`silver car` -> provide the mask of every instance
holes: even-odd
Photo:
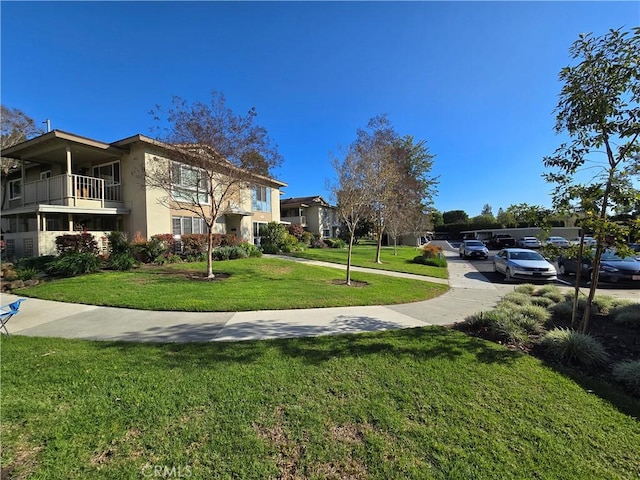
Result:
[[[489,255],[489,251],[484,243],[478,240],[464,240],[461,244],[459,248],[459,254],[461,258],[480,258],[487,259]]]
[[[528,237],[524,237],[520,238],[517,242],[517,245],[522,248],[541,248],[541,243],[536,237],[530,236],[526,236]]]
[[[561,247],[563,248],[571,246],[569,242],[566,238],[558,236],[551,236],[546,240],[545,244],[549,246]]]
[[[555,266],[548,261],[539,253],[528,249],[510,248],[502,250],[495,255],[493,260],[494,272],[504,273],[506,282],[515,279],[523,279],[529,281],[555,281],[557,278],[557,272]]]

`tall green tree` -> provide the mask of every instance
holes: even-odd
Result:
[[[463,210],[453,210],[447,211],[442,213],[444,223],[445,225],[452,224],[465,224],[469,223],[469,215]]]
[[[640,27],[630,31],[612,30],[600,37],[583,33],[569,50],[574,63],[562,69],[558,76],[563,84],[556,110],[556,133],[566,132],[570,138],[569,142],[561,144],[554,154],[544,158],[544,165],[552,171],[544,174],[547,181],[554,183],[553,202],[557,210],[569,213],[581,212],[583,227],[591,230],[598,241],[592,267],[593,271],[586,309],[580,325],[582,332],[587,329],[592,302],[596,292],[600,263],[606,240],[614,241],[620,249],[631,232],[640,228],[638,219],[624,224],[612,221],[610,215],[614,209],[629,206],[637,201],[639,193],[634,186],[640,175]]]

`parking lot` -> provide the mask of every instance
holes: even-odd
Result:
[[[460,259],[459,261],[468,262],[491,283],[501,284],[505,283],[504,275],[493,272],[493,257],[499,250],[490,250],[489,258],[485,260],[483,259]],[[640,300],[640,288],[633,286],[608,283],[601,283],[598,287],[598,292],[614,296]],[[450,241],[434,241],[433,243],[440,246],[445,250],[452,252],[458,253],[460,242]],[[575,276],[566,275],[561,277],[559,274],[558,279],[555,283],[562,286],[574,286],[575,282]],[[586,281],[580,285],[584,288],[589,287]],[[455,261],[455,257],[448,260]],[[519,282],[515,280],[514,284]]]

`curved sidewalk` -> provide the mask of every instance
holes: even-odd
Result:
[[[507,292],[513,289],[513,285],[496,285],[491,283],[468,262],[458,259],[457,255],[448,257],[450,291],[439,297],[425,301],[399,305],[342,307],[301,310],[275,310],[244,312],[158,312],[55,302],[30,298],[22,304],[20,314],[11,319],[7,325],[11,334],[33,336],[88,339],[95,340],[147,342],[191,342],[232,341],[330,335],[416,327],[431,325],[447,325],[461,321],[469,315],[492,307]],[[379,270],[353,267],[353,271],[364,271],[378,274],[414,278],[437,283],[447,283],[446,280]],[[343,269],[347,266],[286,257],[291,260]],[[9,294],[2,294],[2,304],[6,304],[19,297]]]

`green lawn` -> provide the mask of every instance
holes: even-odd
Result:
[[[440,327],[423,328],[358,335],[235,343],[183,344],[144,344],[95,342],[13,336],[2,340],[2,478],[67,479],[115,479],[152,478],[155,469],[166,478],[221,479],[309,478],[436,479],[636,479],[640,468],[640,404],[604,384],[584,388],[569,377],[544,366],[537,359]],[[597,395],[601,390],[607,393],[607,400]]]
[[[382,264],[375,263],[375,259],[376,249],[375,245],[355,245],[352,254],[352,265],[361,267],[415,274],[440,278],[448,278],[447,269],[417,264],[412,261],[421,252],[414,247],[402,246],[398,246],[396,257],[393,247],[382,247],[381,254],[381,258]],[[288,254],[294,256],[304,258],[341,264],[347,264],[347,249],[324,248],[320,249],[308,249],[303,252],[299,252]]]
[[[248,311],[253,310],[309,308],[361,305],[378,305],[414,302],[435,297],[447,291],[448,286],[417,280],[403,279],[374,274],[354,273],[351,278],[361,286],[344,286],[345,272],[331,268],[303,265],[296,262],[271,258],[248,258],[240,260],[214,262],[214,270],[221,278],[212,282],[190,277],[207,271],[205,263],[184,263],[137,269],[127,272],[106,272],[50,281],[28,289],[16,290],[17,294],[55,301],[155,310],[198,311]]]

